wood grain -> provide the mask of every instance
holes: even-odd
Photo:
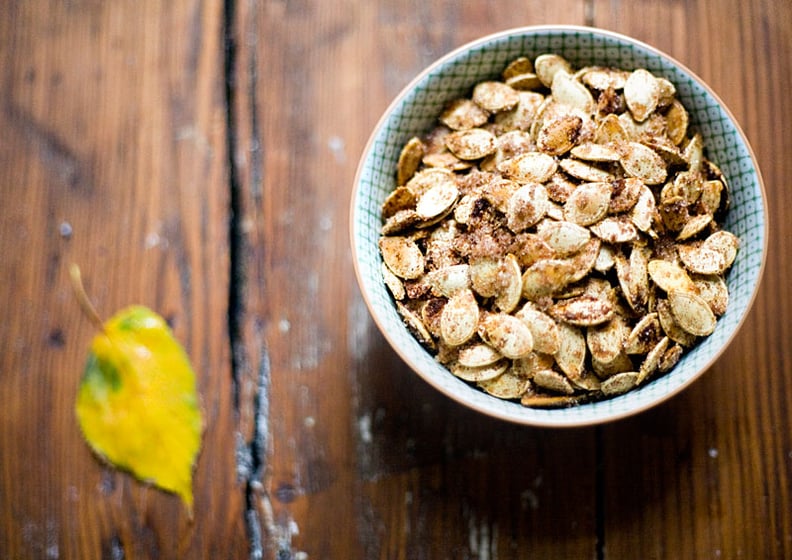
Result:
[[[0,328],[0,558],[277,558],[502,559],[534,557],[595,558],[792,558],[792,386],[791,329],[792,226],[789,220],[792,132],[785,119],[792,113],[792,4],[770,0],[484,2],[201,0],[118,2],[38,0],[7,4],[0,26],[0,295],[6,318]],[[771,227],[769,254],[760,295],[736,341],[700,381],[652,411],[603,427],[555,431],[512,426],[461,408],[412,375],[377,331],[355,285],[348,239],[348,203],[358,157],[380,115],[400,89],[436,58],[476,37],[515,26],[550,23],[590,24],[631,35],[671,54],[707,81],[733,112],[754,148],[764,176]],[[104,317],[130,303],[145,303],[167,318],[194,361],[208,427],[196,473],[196,515],[189,522],[176,497],[159,492],[99,463],[82,440],[71,408],[92,331],[70,293],[65,267],[80,263],[91,296]]]
[[[2,204],[2,259],[0,291],[6,317],[0,326],[2,360],[0,394],[3,404],[0,554],[3,558],[204,557],[247,546],[243,523],[244,494],[236,484],[228,340],[225,331],[228,284],[228,203],[225,111],[223,101],[222,12],[218,4],[145,2],[120,4],[35,2],[9,5],[2,24],[2,129],[0,185]],[[93,331],[70,293],[66,266],[73,261],[81,266],[88,290],[101,314],[106,317],[127,304],[142,302],[167,318],[191,357],[197,373],[208,425],[196,476],[196,518],[190,523],[177,498],[153,490],[100,464],[82,440],[72,412],[75,393]]]
[[[765,181],[770,223],[769,255],[762,287],[749,318],[730,348],[702,379],[682,395],[644,416],[603,429],[603,452],[606,463],[604,487],[605,546],[616,557],[626,557],[636,550],[645,551],[645,558],[735,558],[783,558],[792,555],[792,515],[790,511],[792,463],[790,364],[788,350],[792,337],[788,320],[792,310],[786,278],[791,274],[788,218],[783,214],[792,200],[784,184],[792,169],[788,158],[780,157],[792,144],[792,135],[778,115],[790,114],[790,98],[783,93],[792,87],[789,38],[792,31],[792,10],[788,4],[771,2],[703,1],[688,5],[677,3],[634,3],[617,10],[608,2],[595,2],[595,24],[627,33],[658,46],[688,66],[709,84],[731,110],[754,148]],[[736,16],[743,24],[733,25]]]

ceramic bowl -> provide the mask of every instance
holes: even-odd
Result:
[[[731,113],[710,87],[678,61],[648,45],[629,37],[598,29],[568,26],[518,28],[480,38],[442,57],[421,72],[391,103],[374,129],[360,159],[351,200],[350,229],[353,261],[361,293],[376,325],[403,362],[428,383],[458,403],[492,417],[527,425],[550,427],[586,426],[615,420],[649,409],[685,389],[716,362],[740,329],[755,298],[765,262],[768,235],[766,201],[761,175],[748,141]],[[689,112],[691,129],[702,134],[706,156],[720,167],[731,188],[731,206],[722,227],[738,236],[742,245],[726,279],[731,298],[726,313],[719,318],[715,331],[686,353],[676,367],[628,393],[605,400],[556,409],[527,408],[516,402],[498,399],[455,377],[418,343],[405,326],[382,279],[378,241],[381,225],[380,205],[395,186],[395,171],[401,148],[410,137],[424,135],[433,125],[447,101],[469,95],[473,85],[485,79],[497,79],[505,65],[518,56],[534,57],[545,52],[560,54],[576,68],[590,65],[611,66],[626,69],[644,68],[673,82],[679,98]]]

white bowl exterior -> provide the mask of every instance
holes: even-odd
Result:
[[[351,210],[352,247],[359,284],[374,321],[403,360],[423,378],[446,395],[485,414],[519,423],[541,426],[582,426],[613,420],[646,409],[679,392],[712,365],[738,331],[753,302],[763,270],[767,241],[766,208],[761,176],[744,134],[717,96],[683,65],[646,44],[612,33],[587,27],[524,27],[485,37],[451,52],[421,73],[393,102],[373,132],[358,168]],[[446,101],[469,94],[474,83],[498,77],[507,63],[518,56],[534,57],[545,52],[561,54],[576,68],[588,65],[613,66],[628,69],[643,67],[670,80],[677,87],[677,95],[690,113],[692,129],[702,134],[706,156],[721,168],[731,189],[732,204],[723,227],[740,237],[741,247],[727,279],[731,299],[727,311],[719,320],[714,333],[686,352],[679,364],[670,372],[629,393],[606,400],[558,409],[525,408],[518,403],[497,399],[453,376],[418,343],[405,327],[381,278],[381,259],[377,245],[381,225],[380,206],[395,184],[395,169],[401,148],[410,137],[423,135],[433,127]]]

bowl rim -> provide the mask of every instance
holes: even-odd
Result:
[[[654,46],[624,34],[595,27],[565,24],[561,25],[540,25],[515,27],[488,34],[458,46],[437,58],[422,70],[400,90],[379,117],[360,154],[350,197],[349,222],[349,238],[351,246],[353,267],[359,289],[370,316],[390,347],[411,370],[436,390],[457,403],[484,415],[520,425],[547,428],[575,428],[599,425],[633,416],[655,407],[677,395],[703,376],[719,359],[740,332],[755,303],[766,267],[769,242],[769,216],[766,190],[756,155],[738,120],[716,92],[700,77],[683,63]],[[469,401],[462,395],[448,390],[422,371],[394,340],[374,307],[368,293],[360,267],[355,234],[355,223],[356,206],[366,159],[381,129],[394,110],[417,85],[440,67],[469,50],[507,37],[542,33],[544,32],[571,32],[586,33],[606,37],[644,49],[654,55],[665,59],[695,80],[713,99],[725,113],[742,141],[751,160],[761,198],[763,221],[761,260],[755,284],[744,311],[730,335],[695,373],[678,385],[652,399],[635,406],[599,416],[580,419],[566,418],[561,421],[552,418],[542,419],[516,416],[504,410],[487,408]]]

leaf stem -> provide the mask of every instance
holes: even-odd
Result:
[[[69,272],[73,291],[82,311],[88,318],[100,331],[105,332],[105,329],[102,320],[89,298],[84,288],[82,281],[80,268],[77,264],[73,263],[69,265]]]

